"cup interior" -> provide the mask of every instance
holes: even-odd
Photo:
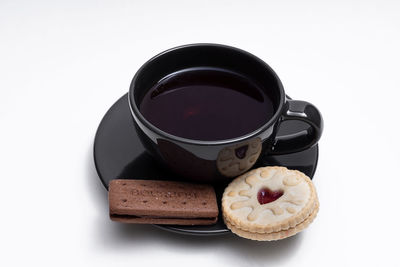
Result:
[[[238,73],[247,77],[258,83],[272,101],[276,112],[284,96],[282,86],[279,79],[272,69],[263,61],[251,54],[242,50],[228,46],[213,44],[195,44],[174,48],[166,51],[154,57],[142,66],[133,79],[130,90],[130,101],[138,108],[147,91],[169,74],[189,68],[200,67],[214,67],[229,70]]]

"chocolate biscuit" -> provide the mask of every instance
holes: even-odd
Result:
[[[127,223],[146,224],[164,224],[187,225],[208,225],[216,223],[218,215],[218,210],[214,188],[209,185],[193,184],[180,182],[147,180],[112,180],[109,185],[109,208],[111,220]]]

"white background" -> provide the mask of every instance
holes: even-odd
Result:
[[[298,266],[399,266],[399,215],[400,157],[398,92],[400,88],[400,1],[250,1],[92,1],[0,1],[0,176],[1,182],[0,265],[7,266]],[[109,220],[106,193],[95,172],[92,155],[94,134],[102,117],[110,106],[125,93],[135,72],[147,59],[164,50],[178,45],[197,42],[211,42],[227,44],[244,49],[262,58],[278,73],[288,94],[293,98],[307,100],[318,106],[324,116],[325,130],[320,143],[320,159],[314,181],[320,198],[321,209],[314,223],[303,233],[283,241],[268,243],[250,241],[230,235],[203,238],[177,235],[150,226],[120,225]]]

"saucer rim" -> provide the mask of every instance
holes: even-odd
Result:
[[[181,234],[196,236],[209,236],[222,235],[231,232],[228,228],[223,229],[209,230],[204,231],[204,230],[189,229],[185,229],[185,226],[160,225],[154,224],[152,226],[171,232]],[[105,182],[104,176],[103,178],[99,169],[98,163],[96,160],[96,143],[98,143],[98,137],[102,127],[103,122],[105,119],[107,114],[114,108],[115,104],[123,98],[127,97],[128,93],[126,93],[116,100],[106,112],[103,116],[97,128],[94,140],[92,144],[93,148],[93,159],[96,171],[100,181],[108,192],[108,185]],[[315,167],[309,177],[312,180],[314,176],[317,169],[319,158],[319,147],[318,143],[315,145],[316,151]],[[287,98],[291,99],[290,97],[286,95]],[[199,225],[195,227],[200,227]]]

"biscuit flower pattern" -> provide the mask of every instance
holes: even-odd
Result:
[[[244,175],[241,180],[241,185],[233,186],[227,193],[227,200],[230,204],[229,207],[232,212],[233,216],[244,217],[250,222],[271,223],[287,218],[300,211],[306,203],[311,193],[308,184],[305,182],[295,173],[284,171],[284,168],[260,168],[252,171]],[[262,205],[257,199],[257,195],[259,190],[264,188],[274,191],[283,191],[283,195],[271,202]]]

